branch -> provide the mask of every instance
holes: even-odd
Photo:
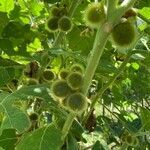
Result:
[[[129,62],[130,58],[133,53],[131,53],[133,52],[129,53],[124,61],[119,68],[117,73],[102,87],[98,92],[98,93],[95,98],[92,102],[90,106],[90,110],[86,116],[85,117],[83,121],[85,124],[86,121],[89,117],[95,105],[98,100],[99,99],[103,96],[102,95],[105,91],[106,90],[111,86],[109,85],[112,85],[114,81],[115,81],[125,68],[127,63]]]

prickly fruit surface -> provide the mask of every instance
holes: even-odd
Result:
[[[70,92],[70,89],[66,81],[64,80],[58,80],[54,82],[53,82],[51,86],[51,92],[52,96],[59,98],[63,98],[67,97]]]
[[[66,101],[66,106],[67,106],[69,110],[74,112],[79,113],[85,110],[87,106],[87,101],[84,95],[83,94],[78,92],[79,93],[75,93],[69,96]]]
[[[77,72],[72,72],[72,74],[71,72],[67,78],[67,81],[68,85],[72,88],[70,89],[76,90],[81,88],[83,84],[83,77],[81,73]]]
[[[57,31],[58,27],[58,22],[59,18],[57,17],[54,17],[50,18],[47,22],[47,26],[50,31]]]
[[[114,27],[114,28],[112,32],[112,37],[114,42],[116,46],[121,47],[125,47],[123,48],[130,47],[130,45],[134,42],[136,35],[135,27],[134,26],[131,22],[127,21],[120,23]]]

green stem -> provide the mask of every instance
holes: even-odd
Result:
[[[104,50],[104,47],[107,41],[109,34],[109,33],[105,31],[106,23],[104,24],[98,29],[95,40],[93,48],[91,52],[90,57],[88,61],[87,67],[85,73],[84,80],[84,84],[82,90],[85,95],[87,94],[88,90],[89,87],[92,79],[94,75],[95,71],[97,67],[102,54]]]
[[[123,144],[120,149],[121,150],[127,150],[128,146],[128,144],[127,143],[123,143]]]
[[[81,2],[83,0],[73,0],[69,9],[68,17],[72,18],[76,9]],[[53,47],[57,47],[58,46],[59,48],[59,45],[61,42],[66,33],[64,32],[59,32],[53,44]]]
[[[112,85],[114,81],[115,81],[125,68],[127,63],[129,62],[130,58],[133,53],[129,53],[124,61],[119,68],[117,73],[102,87],[98,92],[98,93],[95,98],[95,100],[94,98],[90,106],[90,110],[86,116],[85,117],[83,121],[85,123],[89,117],[95,105],[99,98],[100,99],[101,98],[103,93],[104,93],[106,89],[110,87],[110,85]]]
[[[62,141],[64,141],[67,135],[68,134],[73,122],[76,115],[75,113],[70,113],[67,118],[67,120],[66,120],[62,130]]]

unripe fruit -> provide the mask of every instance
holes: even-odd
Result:
[[[125,22],[120,23],[114,27],[112,33],[112,37],[114,42],[117,47],[126,48],[130,47],[135,40],[136,34],[135,28],[133,24],[130,22],[126,20],[127,21],[123,21]]]
[[[53,96],[57,98],[63,98],[67,97],[70,92],[70,89],[66,81],[64,80],[58,80],[54,82],[53,82],[51,86],[51,90],[52,94],[51,92],[52,96]]]
[[[76,113],[80,113],[84,111],[87,107],[87,101],[85,96],[81,93],[75,93],[71,95],[67,98],[66,103],[66,105],[69,111],[72,111]]]
[[[60,69],[59,76],[61,79],[66,79],[69,74],[69,71],[66,69],[62,69],[61,71]]]
[[[58,17],[59,15],[60,10],[57,6],[53,6],[51,9],[51,13],[53,17]]]
[[[33,78],[30,79],[27,81],[27,85],[34,85],[38,84],[38,81],[35,79],[31,79]]]
[[[58,24],[58,26],[60,30],[65,32],[70,31],[72,27],[72,23],[69,17],[65,16],[63,16],[63,17],[59,19]]]
[[[83,77],[81,73],[77,72],[73,72],[70,74],[69,75],[67,78],[67,82],[69,86],[72,90],[76,90],[80,89],[83,84]]]
[[[51,31],[57,31],[58,27],[58,22],[59,18],[57,17],[53,17],[49,19],[48,18],[47,25],[48,29]]]
[[[134,147],[138,146],[139,143],[139,139],[136,137],[135,136],[134,142],[132,146],[136,146]]]
[[[29,116],[29,117],[31,121],[35,121],[38,120],[38,114],[36,113],[31,113]]]
[[[82,65],[78,64],[75,64],[71,66],[70,70],[73,72],[79,72],[83,74],[84,72],[84,67]]]
[[[98,3],[92,2],[94,3],[89,4],[85,11],[84,16],[85,21],[87,25],[93,28],[96,28],[100,26],[101,24],[102,23],[103,23],[106,17],[104,7],[102,3]]]
[[[55,77],[55,75],[53,71],[49,70],[46,70],[44,71],[42,76],[43,80],[48,81],[52,81]]]

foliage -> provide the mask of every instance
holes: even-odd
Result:
[[[89,149],[94,150],[109,150],[126,149],[145,150],[150,148],[150,84],[150,0],[105,0],[92,2],[92,0],[0,0],[0,150],[79,150]],[[127,30],[122,35],[121,31],[117,31],[117,38],[125,34],[127,42],[125,46],[117,46],[111,34],[123,19],[127,20],[134,31],[134,39],[131,43]],[[100,20],[96,22],[96,27],[90,22],[85,19],[88,15],[94,20],[95,13]],[[92,5],[94,6],[94,14],[85,14],[90,12]],[[102,10],[102,14],[97,13],[97,7]],[[34,114],[36,114],[35,118],[30,117]],[[130,138],[134,139],[130,144]],[[121,42],[125,42],[122,37]],[[130,11],[134,10],[134,14]],[[55,18],[55,23],[52,19]]]

